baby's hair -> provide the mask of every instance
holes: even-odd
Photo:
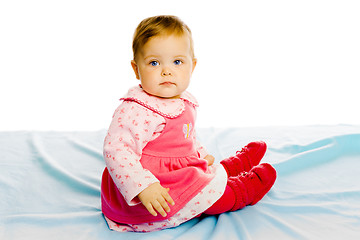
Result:
[[[178,17],[170,15],[161,15],[147,18],[140,22],[136,29],[134,34],[132,47],[133,49],[133,57],[135,61],[140,49],[153,37],[164,35],[169,35],[174,34],[178,36],[182,36],[184,34],[188,34],[190,41],[191,54],[193,58],[194,56],[193,42],[190,28],[181,20]]]

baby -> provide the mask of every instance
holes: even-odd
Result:
[[[202,214],[212,215],[240,209],[248,205],[254,205],[269,191],[276,179],[276,170],[267,163],[259,164],[266,151],[266,144],[262,142],[251,142],[235,155],[223,160],[219,163],[214,163],[214,159],[196,139],[195,128],[196,109],[198,104],[195,98],[186,90],[197,62],[194,53],[193,43],[190,28],[175,16],[158,16],[145,19],[138,26],[135,32],[133,42],[133,58],[131,65],[140,85],[130,89],[115,112],[104,143],[104,156],[106,167],[103,173],[101,188],[102,211],[110,228],[119,231],[153,231],[176,226]]]

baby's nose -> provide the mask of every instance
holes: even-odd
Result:
[[[164,67],[162,70],[162,71],[161,75],[164,76],[168,76],[172,75],[171,71],[168,67]]]

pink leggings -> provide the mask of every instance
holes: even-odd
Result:
[[[219,214],[230,211],[233,207],[235,203],[235,196],[234,192],[231,187],[230,187],[227,185],[224,193],[211,207],[204,212],[204,214],[210,215],[214,215]]]

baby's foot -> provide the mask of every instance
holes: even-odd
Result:
[[[244,171],[249,171],[251,170],[253,166],[257,166],[259,164],[265,153],[267,148],[266,143],[261,141],[256,141],[258,142],[252,142],[247,145],[243,147],[241,151],[237,151],[235,156],[233,156],[223,160],[220,162],[224,167],[227,172],[229,177],[233,176],[237,176],[240,173]]]
[[[254,167],[248,172],[244,172],[237,176],[228,178],[228,184],[233,190],[236,196],[236,200],[234,206],[230,211],[234,211],[242,208],[248,205],[253,205],[260,201],[271,188],[276,180],[276,171],[270,164],[264,163]]]

